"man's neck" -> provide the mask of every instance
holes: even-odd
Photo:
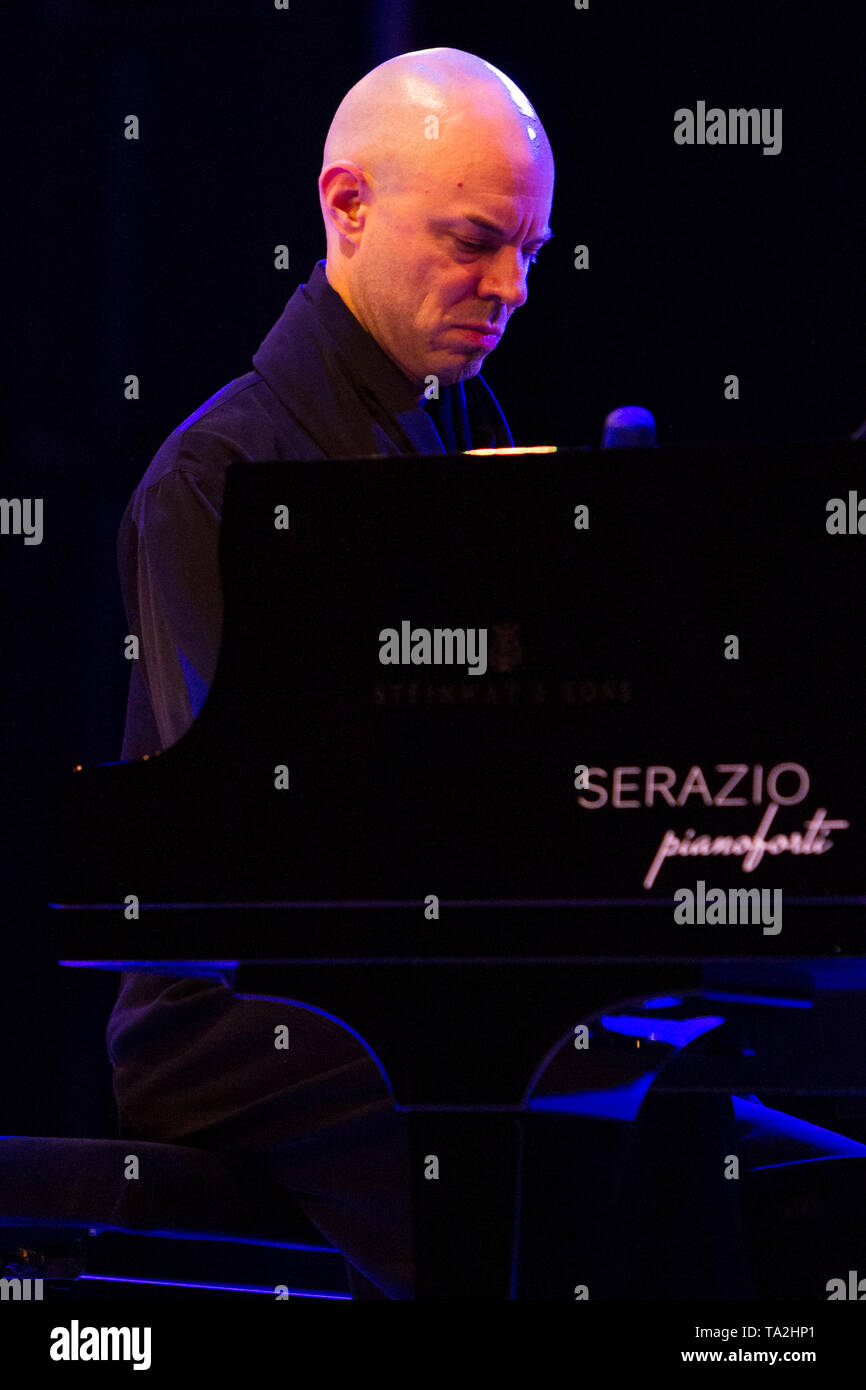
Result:
[[[335,274],[329,259],[325,260],[325,275],[330,288],[335,292],[363,329],[369,334],[401,374],[415,393],[419,405],[424,406],[426,386],[424,381],[419,382],[408,376],[400,364],[369,330],[356,309],[349,289],[343,278]]]

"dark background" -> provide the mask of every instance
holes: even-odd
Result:
[[[866,416],[863,370],[863,10],[852,0],[803,5],[766,0],[591,3],[586,12],[548,0],[508,10],[492,0],[438,0],[438,4],[295,0],[285,13],[266,0],[117,3],[32,0],[2,20],[9,104],[5,166],[14,239],[7,260],[7,417],[0,484],[3,497],[43,496],[46,538],[39,547],[1,536],[4,776],[0,833],[4,930],[0,950],[4,1059],[0,1072],[0,1126],[6,1134],[112,1134],[110,1069],[102,1037],[117,977],[57,968],[46,942],[45,870],[53,780],[74,763],[114,760],[120,752],[128,676],[114,540],[125,503],[164,437],[225,382],[248,371],[252,354],[325,247],[316,187],[325,133],[341,97],[368,69],[402,51],[446,44],[477,53],[505,71],[532,100],[552,142],[558,175],[551,221],[556,237],[530,275],[530,298],[484,371],[520,442],[598,443],[605,413],[626,402],[648,406],[657,418],[660,443],[847,438]],[[673,140],[674,110],[710,105],[783,109],[783,152],[765,157],[760,147],[678,147]],[[289,245],[291,269],[274,270],[273,247]],[[126,374],[140,377],[141,400],[123,399]],[[574,270],[573,247],[589,245],[590,270]],[[140,140],[122,138],[127,114],[141,118]],[[740,377],[740,401],[722,396],[727,373]]]

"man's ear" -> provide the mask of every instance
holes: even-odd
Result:
[[[361,168],[352,162],[344,161],[328,165],[322,172],[319,179],[320,202],[326,226],[332,226],[341,235],[356,244],[364,228],[366,207],[371,195],[370,186]]]

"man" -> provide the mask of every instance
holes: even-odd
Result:
[[[236,459],[305,459],[436,453],[513,442],[504,417],[478,372],[514,310],[527,301],[527,270],[548,238],[554,171],[548,140],[528,100],[503,74],[473,54],[442,48],[400,55],[369,72],[342,100],[328,133],[319,185],[328,256],[296,292],[253,358],[254,371],[231,382],[177,428],[155,456],[124,513],[117,543],[129,629],[140,637],[140,657],[132,672],[122,758],[167,748],[181,737],[201,708],[216,667],[223,612],[217,554],[226,466]],[[321,1016],[277,1001],[241,1000],[211,981],[126,974],[106,1034],[123,1137],[198,1145],[245,1159],[295,1192],[308,1216],[346,1256],[355,1297],[413,1298],[407,1128],[369,1055],[348,1033]],[[289,1024],[291,1050],[274,1049],[274,1027]]]

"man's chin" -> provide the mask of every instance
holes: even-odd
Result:
[[[441,367],[435,374],[438,378],[440,385],[449,386],[472,378],[480,372],[486,354],[482,353],[463,356],[457,359],[452,358],[449,362]]]

